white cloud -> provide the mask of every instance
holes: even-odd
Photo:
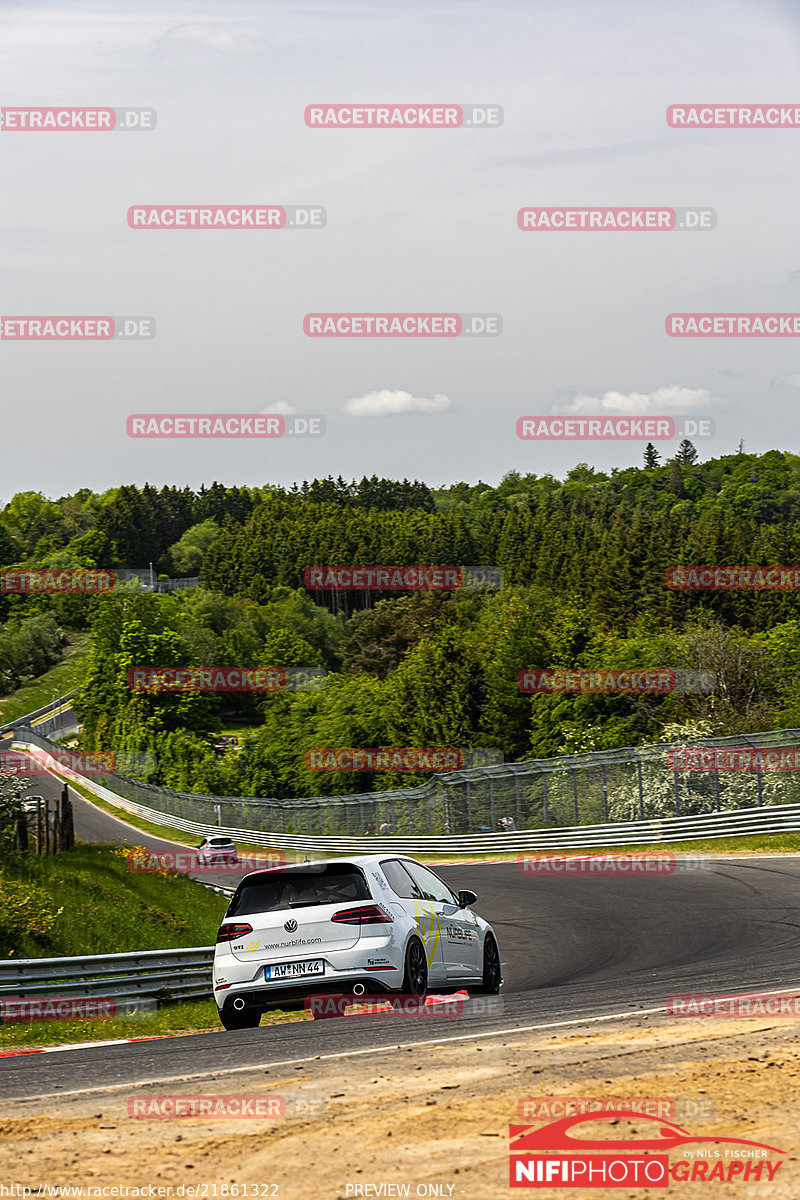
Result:
[[[451,408],[451,401],[446,395],[438,394],[430,398],[414,396],[410,392],[386,389],[347,400],[343,407],[344,412],[353,417],[376,417],[402,414],[411,412],[431,414],[445,411]]]
[[[785,387],[796,388],[800,388],[800,374],[791,374],[773,381],[771,385],[774,388]]]
[[[601,395],[579,394],[565,404],[554,406],[553,412],[566,415],[590,415],[621,414],[645,415],[649,413],[661,415],[679,414],[701,411],[717,406],[722,402],[704,389],[692,389],[673,384],[648,393],[623,393],[610,391]]]
[[[250,49],[253,44],[253,39],[230,31],[222,27],[199,23],[185,23],[171,28],[164,32],[159,42],[163,46],[178,45],[190,48],[228,52],[237,52]]]
[[[285,415],[297,412],[295,407],[284,400],[281,400],[261,410],[263,414],[279,414]]]

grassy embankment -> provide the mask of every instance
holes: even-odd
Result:
[[[212,945],[228,900],[181,875],[166,872],[152,873],[132,870],[127,858],[130,848],[80,844],[56,856],[14,856],[0,866],[0,959],[117,953],[128,951]],[[126,1019],[16,1023],[0,1024],[0,1048],[7,1049],[221,1028],[213,1000],[165,1005],[151,1015]],[[264,1018],[265,1022],[289,1019],[283,1013]]]
[[[61,661],[44,674],[24,684],[11,693],[0,695],[0,724],[6,724],[53,701],[55,691],[60,687],[62,695],[82,684],[89,639],[88,631],[66,631],[68,642]]]

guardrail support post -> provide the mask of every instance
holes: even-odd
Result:
[[[680,803],[679,780],[677,768],[676,766],[673,771],[674,781],[675,811],[675,815],[676,817],[680,815]]]
[[[720,783],[718,763],[718,753],[715,748],[714,755],[714,770],[715,792],[715,803],[717,813],[721,812],[720,789]]]
[[[573,799],[574,818],[576,826],[580,823],[578,799],[577,780],[577,768],[573,765],[571,768]]]

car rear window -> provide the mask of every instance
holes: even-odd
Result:
[[[260,874],[241,882],[225,916],[232,917],[241,915],[372,899],[364,877],[359,869],[349,864],[327,864],[321,868],[291,869]]]

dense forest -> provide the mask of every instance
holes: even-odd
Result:
[[[26,629],[26,653],[43,661],[57,651],[59,627],[90,626],[93,634],[81,704],[86,749],[150,749],[159,757],[158,782],[182,789],[233,795],[291,796],[339,793],[408,784],[409,776],[309,772],[303,755],[314,747],[441,746],[494,748],[509,760],[658,741],[667,725],[690,722],[714,735],[800,725],[800,605],[797,592],[686,592],[666,587],[666,569],[673,564],[800,565],[800,456],[774,451],[760,456],[739,453],[700,464],[689,446],[678,457],[662,465],[650,447],[645,466],[604,473],[580,463],[564,478],[508,473],[498,487],[460,483],[434,491],[417,481],[321,479],[288,489],[274,487],[186,489],[124,486],[99,496],[85,491],[53,502],[34,492],[15,496],[0,514],[0,565],[154,566],[167,575],[200,575],[201,587],[171,596],[131,589],[92,599],[69,596],[0,596],[0,660],[9,655],[9,634]],[[665,667],[710,671],[717,683],[708,694],[624,695],[520,695],[516,673],[529,667]],[[312,667],[326,671],[324,683],[275,693],[134,693],[126,675],[135,666],[187,666]],[[500,568],[502,585],[488,590],[308,592],[303,585],[308,567],[469,565]],[[215,753],[214,740],[230,722],[247,731],[235,753]]]

